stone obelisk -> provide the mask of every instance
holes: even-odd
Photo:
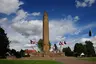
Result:
[[[44,11],[43,22],[43,51],[46,55],[49,51],[49,24],[48,19],[48,15],[46,11]]]

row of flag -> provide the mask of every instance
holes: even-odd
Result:
[[[65,42],[66,41],[62,42],[60,40],[59,45],[63,45],[67,43]],[[31,45],[32,44],[36,44],[36,41],[34,41],[30,40]]]
[[[59,45],[63,45],[67,43],[65,42],[66,41],[62,42],[60,40]]]

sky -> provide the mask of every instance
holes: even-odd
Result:
[[[58,43],[61,41],[66,41],[67,44],[62,47],[66,47],[69,46],[72,50],[74,47],[75,43],[80,43],[84,44],[85,41],[88,40],[92,41],[95,48],[96,46],[96,28],[95,30],[96,26],[96,0],[9,0],[0,0],[0,26],[4,29],[7,34],[8,37],[11,42],[10,44],[10,48],[13,49],[13,48],[17,50],[29,48],[31,49],[31,47],[30,40],[34,40],[38,42],[39,39],[42,39],[42,35],[43,33],[42,28],[43,16],[45,10],[48,14],[49,24],[49,38],[52,45],[56,43],[59,47]],[[89,38],[88,33],[91,28],[92,32],[92,36],[90,37]]]

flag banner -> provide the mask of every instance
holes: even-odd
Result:
[[[63,42],[62,43],[60,40],[59,45],[64,45]]]
[[[92,32],[93,31],[89,30],[89,36],[92,36]]]
[[[30,40],[30,43],[33,44],[33,42],[34,41]]]
[[[66,44],[66,42],[64,40],[64,44]]]
[[[30,40],[31,45],[32,44],[35,44],[37,42]]]

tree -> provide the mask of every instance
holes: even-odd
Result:
[[[20,52],[21,57],[24,57],[25,55],[25,51],[21,49]]]
[[[9,48],[9,41],[7,37],[7,35],[3,29],[3,28],[0,27],[0,57],[2,58],[6,58],[6,53],[8,52]]]
[[[15,55],[17,59],[18,58],[21,58],[21,55],[19,51],[17,51]]]
[[[43,50],[43,39],[40,39],[38,42],[38,47],[42,52]],[[49,50],[51,48],[51,44],[49,40]]]
[[[85,55],[86,51],[86,47],[81,43],[76,43],[74,47],[74,53],[79,56],[81,56],[79,55],[83,52]]]
[[[65,49],[64,47],[62,51],[65,52],[65,56],[73,56],[73,52],[71,51],[70,47],[66,47]]]
[[[95,56],[95,51],[93,45],[94,44],[90,41],[85,41],[86,46],[85,44],[87,51],[87,56]]]
[[[14,56],[16,55],[16,50],[14,49],[12,49],[10,53],[13,57]]]
[[[43,39],[40,39],[38,42],[38,47],[42,52],[43,50]]]

